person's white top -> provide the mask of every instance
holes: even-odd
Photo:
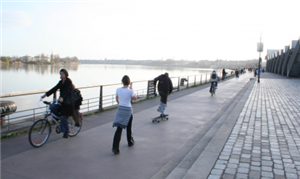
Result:
[[[116,96],[118,96],[119,100],[119,105],[122,106],[128,107],[132,107],[131,104],[131,100],[133,96],[134,98],[134,94],[133,90],[132,90],[128,88],[124,88],[120,87],[121,88],[117,88],[116,92]]]

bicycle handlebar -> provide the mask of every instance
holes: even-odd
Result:
[[[55,102],[55,104],[61,104],[56,100],[51,101],[53,102],[44,101],[43,98],[40,98],[40,102],[41,100],[44,104],[49,105],[51,105],[51,103]]]

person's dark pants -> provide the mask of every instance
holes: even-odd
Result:
[[[160,101],[165,104],[167,104],[167,100],[168,94],[167,93],[159,92],[159,94],[161,97]]]
[[[68,132],[69,131],[68,120],[68,116],[61,116],[61,121],[60,125],[61,129],[61,132]]]
[[[216,80],[216,82],[211,82],[210,92],[211,94],[212,90],[213,83],[215,83],[216,88],[218,83]]]
[[[122,133],[122,129],[121,127],[117,127],[117,129],[114,136],[113,145],[113,149],[117,150],[118,152],[119,150],[119,145],[121,138]],[[132,134],[132,124],[133,116],[131,115],[129,122],[126,128],[127,132],[127,137],[128,145],[132,144],[133,143],[132,140],[133,139]]]

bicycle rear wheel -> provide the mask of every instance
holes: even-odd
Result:
[[[51,124],[45,119],[40,119],[35,122],[34,123],[31,127],[29,131],[29,135],[28,136],[29,142],[32,146],[37,148],[40,147],[45,144],[49,137],[51,132]]]
[[[73,117],[70,116],[68,119],[69,131],[69,136],[72,137],[76,136],[80,131],[82,127],[82,117],[80,114],[80,119],[79,123],[80,125],[79,127],[75,126],[75,122],[73,118]]]

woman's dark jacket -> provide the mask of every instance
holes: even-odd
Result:
[[[70,94],[73,87],[72,81],[68,78],[67,77],[64,83],[62,83],[62,80],[59,81],[57,85],[47,92],[46,91],[46,95],[47,97],[54,93],[59,89],[60,89],[60,97],[62,97],[64,99]],[[71,116],[73,113],[74,108],[74,104],[68,105],[62,103],[61,111],[61,115],[66,116]]]

